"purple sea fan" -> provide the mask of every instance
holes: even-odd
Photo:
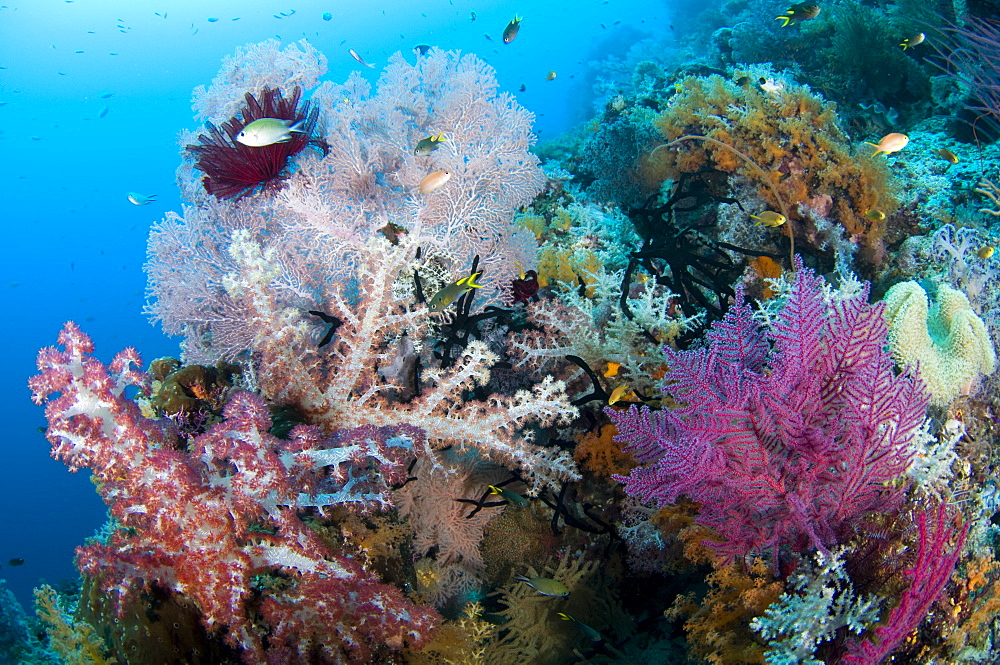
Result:
[[[619,479],[629,495],[667,505],[683,495],[701,504],[697,522],[716,531],[720,539],[706,544],[726,560],[753,554],[770,554],[777,570],[780,549],[824,551],[844,539],[865,512],[894,510],[906,488],[899,481],[913,458],[911,444],[925,417],[927,399],[919,379],[909,374],[897,376],[885,347],[887,330],[880,305],[867,304],[867,288],[858,296],[841,299],[824,297],[822,279],[800,265],[783,311],[771,326],[758,326],[740,289],[733,307],[709,332],[710,348],[694,351],[664,350],[668,367],[666,392],[679,406],[657,412],[647,407],[606,411],[620,430],[619,440],[646,465]]]

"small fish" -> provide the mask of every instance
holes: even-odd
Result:
[[[209,17],[208,16],[207,21],[213,23],[218,21],[219,19],[216,17]]]
[[[522,92],[526,91],[526,85],[522,83],[519,88],[519,91]]]
[[[553,71],[549,71],[544,80],[551,81],[555,79],[556,79],[557,75],[556,71],[552,70]]]
[[[147,205],[154,202],[157,196],[155,194],[147,196],[134,192],[129,192],[127,195],[127,199],[133,204],[137,206]]]
[[[277,143],[287,142],[292,139],[291,133],[305,133],[300,127],[304,121],[300,121],[293,124],[291,120],[272,118],[260,118],[251,122],[242,129],[236,137],[236,141],[250,147],[263,147]]]
[[[491,36],[487,33],[488,34],[484,34],[484,36],[487,40],[492,42],[493,41]]]
[[[507,44],[511,43],[517,36],[519,29],[519,24],[523,19],[515,15],[515,18],[507,25],[502,34],[503,43]]]
[[[877,222],[885,219],[887,217],[883,211],[876,209],[869,209],[864,213],[864,217],[869,220]]]
[[[995,251],[995,247],[991,246],[984,246],[977,251],[978,258],[985,260],[989,259],[993,256]]]
[[[428,305],[429,311],[433,313],[440,313],[461,296],[474,288],[480,288],[483,286],[474,282],[481,273],[476,272],[444,287],[435,294]]]
[[[745,88],[749,87],[751,80],[750,76],[741,76],[735,80],[736,85]]]
[[[818,4],[807,2],[801,2],[791,6],[781,15],[775,17],[775,20],[780,20],[785,21],[781,27],[786,27],[790,25],[794,25],[802,21],[813,19],[820,13],[820,8]]]
[[[608,397],[608,406],[613,405],[625,399],[630,399],[635,396],[627,384],[615,388]]]
[[[591,627],[579,621],[570,615],[560,612],[556,614],[563,620],[573,622],[587,638],[594,642],[601,642],[604,638],[600,633]]]
[[[918,45],[924,42],[925,38],[925,34],[921,32],[913,36],[908,38],[904,39],[900,45],[904,50],[911,47]]]
[[[8,561],[8,565],[15,567],[23,565],[25,563],[25,559],[21,558],[13,558]]]
[[[617,376],[619,372],[621,365],[617,363],[609,361],[607,363],[607,368],[603,375],[604,377],[609,378]]]
[[[518,576],[513,579],[524,582],[537,591],[542,595],[556,597],[567,597],[570,593],[569,588],[561,582],[550,578],[540,577],[536,577],[528,578],[524,576]]]
[[[953,164],[956,164],[960,161],[957,155],[951,151],[945,148],[940,148],[934,151],[934,153],[941,158]]]
[[[82,50],[76,50],[75,53],[78,54],[82,54],[86,51]]]
[[[491,494],[500,496],[501,498],[518,507],[524,507],[528,505],[528,499],[517,493],[507,489],[489,485],[488,488]]]
[[[105,92],[100,95],[100,98],[105,99],[112,97],[114,93],[110,92]]]
[[[413,154],[416,156],[428,156],[441,146],[439,145],[447,140],[442,132],[435,136],[429,136],[419,141],[415,147]]]
[[[759,81],[760,87],[764,92],[771,94],[775,94],[783,90],[784,86],[783,82],[770,78],[761,77]]]
[[[352,47],[349,50],[350,55],[358,62],[364,66],[375,69],[375,65],[370,64],[365,61]]]
[[[470,22],[475,22],[477,18],[477,14],[475,11],[471,11],[470,14],[469,19],[470,17]]]
[[[773,211],[767,210],[769,211],[764,211],[759,215],[749,215],[758,220],[755,225],[762,225],[766,227],[773,228],[781,226],[787,221],[784,215]]]
[[[429,174],[422,179],[419,185],[419,191],[423,194],[428,194],[438,189],[448,182],[451,176],[450,172],[443,170],[439,170]]]
[[[431,47],[430,45],[421,43],[414,46],[413,49],[414,51],[418,52],[419,55],[423,56],[427,54]]]
[[[107,115],[109,111],[109,107],[105,106],[101,111],[99,114],[99,118],[103,118]]]
[[[876,152],[872,155],[873,157],[882,154],[889,154],[902,150],[908,143],[909,139],[907,135],[893,132],[883,137],[877,145],[866,141],[866,143],[876,148]]]
[[[332,13],[328,12],[324,12],[322,15],[322,20],[327,21],[331,21],[333,16],[332,17]]]

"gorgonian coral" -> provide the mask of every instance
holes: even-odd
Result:
[[[219,126],[206,121],[207,134],[199,134],[197,144],[186,146],[186,150],[196,158],[195,167],[204,173],[203,184],[207,192],[220,199],[241,198],[256,191],[276,191],[281,188],[289,158],[301,152],[310,142],[318,117],[318,108],[311,108],[307,100],[299,107],[302,91],[300,87],[293,88],[291,96],[286,99],[280,89],[264,87],[257,96],[249,92],[245,94],[246,104],[240,112]],[[247,124],[262,118],[275,118],[289,121],[289,125],[300,122],[301,132],[293,132],[290,140],[257,147],[242,144],[235,139]]]

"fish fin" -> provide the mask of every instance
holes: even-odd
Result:
[[[489,485],[488,488],[490,492],[490,494],[497,495],[499,495],[503,493],[500,489],[493,485]]]
[[[782,15],[782,16],[775,17],[775,20],[783,20],[784,22],[782,26],[779,27],[787,27],[789,24],[791,20],[791,16],[786,16]]]
[[[304,119],[303,119],[296,122],[292,125],[288,127],[288,132],[294,132],[303,133],[306,131],[301,128],[305,121]]]
[[[465,281],[465,286],[472,288],[482,288],[482,285],[475,282],[476,278],[481,274],[481,272],[477,272],[468,276]]]
[[[569,621],[575,621],[575,620],[572,616],[565,613],[559,612],[557,614],[562,620]]]

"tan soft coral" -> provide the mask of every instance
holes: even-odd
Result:
[[[864,214],[874,208],[890,214],[897,206],[884,157],[874,158],[863,144],[852,146],[849,137],[838,127],[835,107],[807,88],[784,80],[780,89],[767,93],[756,85],[740,86],[717,75],[703,77],[686,77],[678,86],[680,91],[655,123],[669,143],[687,135],[707,136],[741,151],[759,165],[771,182],[767,183],[731,150],[706,141],[685,141],[668,150],[660,148],[648,156],[647,171],[665,172],[672,178],[707,167],[746,176],[758,186],[760,197],[776,210],[781,208],[769,186],[775,186],[794,216],[803,213],[796,204],[816,206],[817,197],[831,197],[829,216],[865,247],[867,259],[876,263],[882,255],[881,242],[885,222],[870,222]],[[811,230],[800,221],[796,235],[808,242]]]

